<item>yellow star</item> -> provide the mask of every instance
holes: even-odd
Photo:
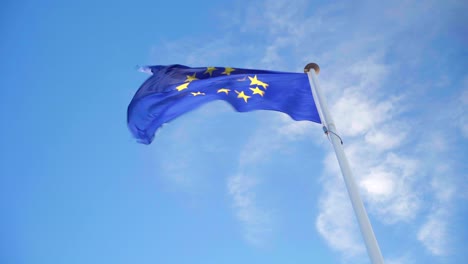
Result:
[[[249,78],[251,82],[250,85],[257,85],[262,86],[265,90],[269,85],[257,79],[257,75],[256,74],[253,78],[249,76],[248,78]]]
[[[185,83],[184,83],[176,87],[176,88],[179,92],[185,89],[187,89],[187,88],[189,84],[189,82]]]
[[[218,89],[217,93],[219,93],[223,92],[227,94],[229,93],[230,89],[224,88],[220,88],[222,89]]]
[[[187,80],[186,78],[185,82],[190,82],[194,80],[198,80],[198,78],[196,78],[196,73],[192,74],[194,75],[187,75]]]
[[[235,92],[238,94],[237,98],[241,98],[244,99],[244,100],[247,104],[248,99],[252,96],[245,95],[244,92],[244,91],[239,92],[237,91]]]
[[[226,67],[224,71],[225,72],[220,73],[223,74],[230,75],[231,73],[232,72],[236,70],[230,67]]]
[[[263,96],[265,92],[260,89],[258,87],[252,88],[249,89],[253,91],[253,94],[258,94],[263,97]]]
[[[194,96],[202,95],[205,95],[205,93],[201,93],[200,91],[196,92],[192,92],[190,93]]]
[[[218,69],[214,67],[207,67],[207,70],[203,73],[206,74],[208,73],[211,77],[213,72],[214,71]]]

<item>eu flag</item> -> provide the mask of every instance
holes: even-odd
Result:
[[[285,113],[295,120],[306,120],[321,123],[320,118],[311,91],[307,75],[303,73],[294,73],[225,67],[201,67],[193,68],[181,65],[171,65],[167,66],[149,66],[145,68],[153,74],[141,86],[128,106],[127,120],[129,129],[139,142],[146,144],[150,144],[157,129],[181,115],[211,101],[218,100],[223,100],[231,104],[237,112],[246,112],[256,110],[272,110]]]

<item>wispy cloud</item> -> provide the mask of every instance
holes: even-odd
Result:
[[[362,194],[372,216],[388,225],[411,222],[424,217],[424,209],[431,203],[421,198],[430,195],[431,190],[420,190],[429,177],[438,177],[439,175],[428,176],[421,169],[421,165],[429,161],[404,146],[409,143],[418,145],[421,139],[414,135],[419,132],[410,125],[416,120],[404,116],[411,102],[409,94],[412,81],[398,80],[406,89],[392,89],[393,95],[389,96],[388,88],[396,84],[396,74],[401,73],[398,63],[385,61],[389,53],[413,59],[408,66],[414,69],[423,65],[415,54],[421,54],[420,45],[412,43],[404,50],[399,47],[400,43],[388,46],[395,37],[403,36],[430,20],[425,12],[434,8],[430,5],[422,6],[416,2],[404,1],[370,9],[359,10],[350,16],[353,6],[341,5],[320,6],[308,14],[303,10],[310,10],[309,2],[300,1],[296,8],[284,8],[287,1],[278,1],[271,5],[263,4],[264,16],[253,21],[249,20],[244,26],[244,30],[264,28],[264,38],[268,40],[268,45],[257,57],[265,68],[275,67],[298,70],[297,63],[306,64],[311,59],[325,62],[322,68],[330,70],[320,76],[341,134],[345,139],[346,149]],[[348,257],[362,255],[364,251],[355,222],[347,220],[353,218],[345,189],[335,187],[341,185],[341,175],[331,152],[325,162],[324,190],[320,200],[320,212],[316,222],[317,229],[330,245]],[[269,148],[281,148],[280,140],[299,140],[310,127],[304,123],[285,123],[280,123],[279,135]],[[436,211],[428,215],[428,221],[420,230],[428,230],[425,225],[434,226],[434,220],[442,228],[449,223]],[[438,23],[429,28],[430,34],[422,39],[434,38],[444,25]],[[428,249],[435,246],[427,243],[429,236],[421,236],[421,231],[415,239],[419,239]],[[376,23],[366,25],[358,16],[370,16],[376,19]],[[254,156],[261,155],[259,148],[251,147],[247,152]],[[440,228],[438,233],[442,241],[447,236],[446,229]],[[406,7],[404,13],[396,7],[403,3]],[[418,24],[413,11],[422,17]],[[399,17],[399,24],[392,23],[395,17]],[[430,250],[435,256],[442,251]],[[349,27],[349,21],[358,26]],[[439,85],[448,84],[446,79]],[[464,124],[459,127],[463,132]]]
[[[447,98],[429,98],[435,91],[456,83],[447,76],[426,76],[428,69],[426,57],[430,56],[432,65],[442,61],[441,55],[427,46],[454,23],[449,19],[433,19],[435,10],[440,17],[447,17],[461,5],[452,0],[447,4],[436,1],[423,2],[402,0],[383,3],[363,0],[357,4],[338,4],[314,6],[308,1],[296,1],[294,5],[285,0],[252,4],[250,9],[239,8],[229,16],[232,25],[223,24],[223,31],[238,30],[241,37],[229,34],[221,38],[213,38],[202,41],[184,39],[185,45],[168,45],[153,52],[155,58],[173,50],[167,54],[181,54],[178,61],[196,65],[217,63],[229,65],[233,61],[244,67],[261,67],[269,69],[301,71],[303,65],[311,61],[321,62],[322,72],[319,77],[342,137],[359,187],[372,219],[388,226],[423,223],[413,235],[434,256],[447,254],[450,243],[448,232],[451,210],[449,203],[453,201],[457,183],[439,179],[456,176],[456,170],[445,170],[443,165],[452,162],[448,153],[461,150],[452,147],[456,139],[443,137],[445,127],[434,125],[446,123],[466,139],[468,135],[466,108],[468,101],[468,77],[459,82],[462,90],[455,100],[443,103],[444,111],[439,111],[435,103],[429,111],[424,100],[446,100]],[[306,122],[291,122],[288,117],[279,117],[267,128],[263,127],[253,134],[240,152],[238,172],[227,180],[227,190],[232,200],[235,214],[244,227],[246,240],[257,245],[273,233],[274,216],[269,213],[269,208],[261,208],[256,201],[261,180],[252,168],[257,161],[269,162],[261,158],[272,152],[286,147],[285,142],[301,140],[309,133],[322,134],[321,130],[312,128],[313,124]],[[328,150],[324,160],[323,191],[320,197],[316,228],[331,247],[347,257],[360,257],[365,252],[354,220],[353,215],[335,158],[325,142],[317,140],[317,144]],[[409,263],[405,257],[392,259],[394,263]],[[407,111],[417,109],[410,116]]]
[[[255,187],[258,183],[258,179],[248,175],[239,174],[229,178],[227,184],[228,192],[233,200],[233,206],[236,212],[236,216],[242,224],[243,232],[245,239],[252,244],[256,246],[264,246],[266,242],[271,235],[271,215],[264,210],[260,209],[256,203],[256,198]]]
[[[423,244],[433,255],[440,256],[447,254],[447,237],[448,229],[447,231],[448,224],[446,220],[447,215],[446,210],[440,208],[430,214],[427,220],[422,226],[419,231],[417,237]]]
[[[320,199],[319,206],[320,210],[316,222],[316,227],[318,231],[326,240],[333,249],[343,252],[346,258],[355,257],[366,252],[359,238],[359,231],[355,223],[352,208],[342,180],[336,170],[340,170],[336,166],[330,165],[336,163],[335,157],[329,154],[325,163],[329,165],[328,169],[330,174],[325,181],[324,186],[324,194]]]
[[[414,261],[414,256],[412,257],[407,255],[403,255],[403,256],[392,258],[387,258],[385,259],[385,263],[390,264],[409,264],[418,263]]]
[[[418,232],[417,237],[430,253],[437,256],[443,256],[450,253],[449,223],[453,208],[453,202],[457,189],[455,184],[456,180],[454,176],[458,175],[453,170],[450,162],[443,160],[435,163],[434,166],[430,166],[431,172],[429,172],[429,176],[431,177],[429,190],[433,195],[433,200],[429,208],[429,212]],[[448,149],[443,149],[446,151],[438,151],[443,153],[450,150]]]
[[[302,129],[297,129],[297,136],[291,136],[292,134],[279,133],[279,129],[282,125],[287,126],[295,124],[289,117],[286,118],[282,115],[271,115],[259,113],[258,115],[264,118],[260,123],[254,133],[250,135],[240,152],[238,173],[228,179],[228,192],[233,202],[234,213],[242,224],[243,234],[247,241],[256,246],[261,246],[269,245],[275,236],[275,232],[276,223],[280,221],[278,214],[273,214],[276,210],[273,206],[267,207],[256,204],[257,198],[263,194],[257,190],[262,182],[268,180],[267,175],[260,175],[258,172],[260,167],[271,162],[271,153],[287,150],[288,143],[299,140]],[[290,130],[296,130],[296,128],[290,128]],[[309,121],[307,125],[312,125]]]
[[[466,76],[463,80],[461,85],[462,87],[462,91],[459,98],[458,102],[459,108],[456,115],[457,117],[457,124],[459,127],[465,139],[468,138],[468,114],[466,110],[468,107],[468,76]]]

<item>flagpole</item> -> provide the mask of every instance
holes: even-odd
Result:
[[[305,66],[304,71],[308,76],[312,92],[324,126],[324,130],[329,136],[333,145],[348,193],[360,228],[361,233],[364,239],[368,254],[372,264],[383,264],[384,262],[380,249],[375,236],[370,222],[362,201],[359,194],[357,186],[353,178],[352,173],[342,146],[342,140],[338,135],[336,129],[335,124],[328,110],[328,107],[320,87],[317,76],[320,70],[319,66],[314,63],[310,63]]]

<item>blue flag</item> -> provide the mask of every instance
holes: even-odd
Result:
[[[233,106],[236,111],[243,112],[258,110],[272,110],[285,113],[295,120],[307,120],[319,123],[321,122],[311,91],[307,75],[303,73],[293,73],[225,67],[204,67],[192,68],[181,65],[170,65],[168,66],[149,66],[144,69],[153,74],[139,88],[128,107],[127,120],[129,129],[139,142],[146,144],[150,144],[157,129],[179,116],[192,110],[208,102],[216,100],[224,100]]]

